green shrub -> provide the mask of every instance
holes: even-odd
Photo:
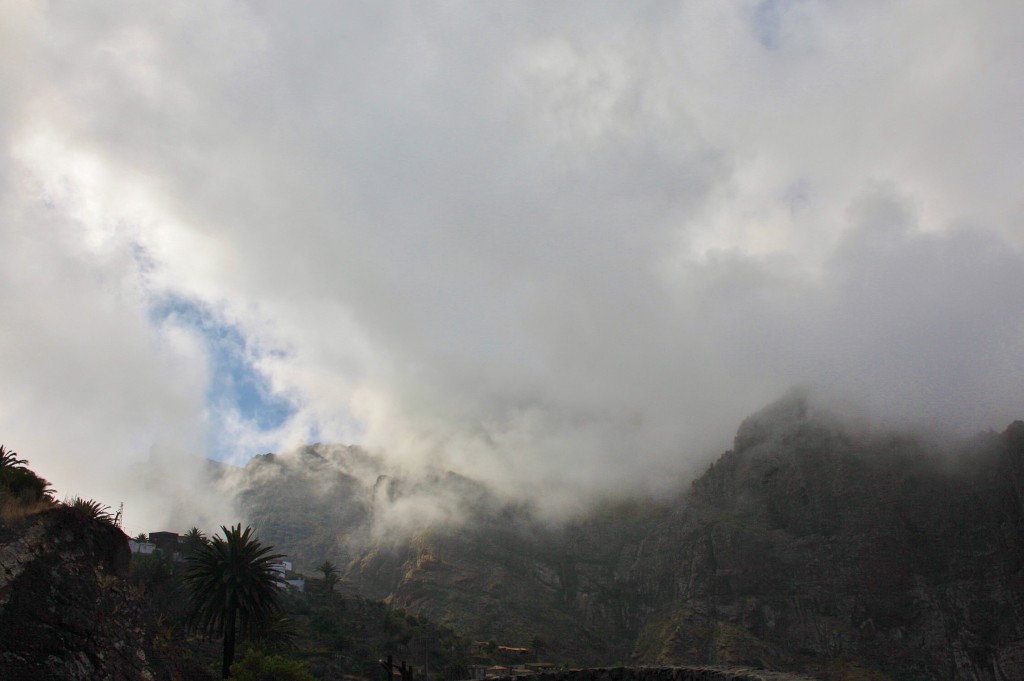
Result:
[[[307,671],[303,663],[285,658],[277,655],[268,655],[258,650],[253,649],[248,651],[240,660],[231,666],[231,677],[239,681],[315,681],[314,677]]]

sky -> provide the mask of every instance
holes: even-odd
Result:
[[[880,423],[966,433],[1003,427],[1024,415],[1024,45],[1024,4],[986,1],[445,2],[80,2],[3,0],[0,12],[0,439],[67,494],[125,503],[128,525],[160,522],[170,504],[140,483],[139,468],[157,471],[187,497],[203,457],[241,465],[254,454],[316,442],[364,444],[401,468],[450,468],[522,495],[582,495],[655,486],[727,449],[740,420],[797,385]]]

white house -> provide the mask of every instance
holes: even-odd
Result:
[[[293,566],[292,562],[288,561],[279,561],[281,562],[274,563],[270,565],[270,568],[278,573],[283,580],[286,573],[293,570]]]
[[[129,546],[132,553],[137,553],[143,555],[148,555],[153,553],[156,548],[156,545],[148,542],[139,542],[134,539],[129,539]]]

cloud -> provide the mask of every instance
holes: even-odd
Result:
[[[0,335],[0,373],[2,377],[2,439],[23,454],[38,472],[51,480],[61,495],[94,497],[112,507],[125,500],[135,514],[152,505],[142,491],[119,480],[124,468],[147,458],[154,448],[172,448],[181,452],[198,452],[206,422],[202,397],[207,375],[205,362],[193,333],[172,324],[150,324],[137,261],[127,242],[92,240],[77,219],[82,208],[75,196],[26,182],[0,198],[0,218],[7,227],[0,231],[3,265],[0,269],[0,304],[5,332]],[[31,174],[15,165],[13,173],[26,180]]]
[[[512,490],[581,492],[654,484],[726,447],[739,420],[796,383],[807,385],[896,423],[925,422],[965,430],[1002,426],[1020,410],[1024,343],[1021,129],[1013,115],[1024,106],[1017,7],[923,3],[835,5],[777,1],[683,5],[655,2],[630,5],[311,4],[299,9],[258,2],[182,8],[113,2],[86,7],[18,5],[26,29],[2,48],[24,66],[0,108],[6,145],[3,246],[24,249],[35,266],[20,275],[8,268],[3,313],[27,329],[21,345],[4,347],[3,360],[22,369],[6,374],[2,412],[29,411],[16,434],[47,432],[49,449],[66,448],[79,436],[73,425],[99,373],[123,406],[85,419],[108,443],[86,460],[130,459],[170,434],[183,450],[202,450],[210,440],[236,440],[235,457],[312,440],[365,442],[407,467],[446,465]],[[210,399],[222,367],[208,339],[209,328],[231,329],[267,403],[288,404],[287,419],[261,423],[243,409]],[[211,314],[208,325],[175,324],[151,311],[170,296]],[[75,332],[103,312],[84,340]],[[43,386],[71,385],[60,399]]]

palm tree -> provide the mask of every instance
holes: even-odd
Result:
[[[27,463],[27,460],[17,458],[17,453],[5,448],[4,445],[0,445],[0,468],[7,468],[11,469],[18,468],[24,468]]]
[[[316,569],[324,575],[324,580],[325,590],[329,593],[333,591],[334,585],[338,582],[337,569],[328,559]]]
[[[194,526],[188,530],[184,536],[184,552],[186,556],[208,544],[208,540],[203,532]]]
[[[222,677],[228,678],[235,652],[236,634],[239,626],[242,636],[253,636],[259,634],[279,611],[278,594],[279,577],[271,565],[283,555],[271,553],[272,547],[263,545],[256,539],[250,526],[243,531],[240,524],[230,528],[222,526],[223,538],[217,535],[188,556],[188,564],[185,579],[190,595],[190,625],[208,635],[222,635],[224,642]]]
[[[105,522],[109,524],[114,524],[114,517],[110,512],[110,507],[95,500],[82,498],[84,497],[76,496],[70,499],[65,499],[63,505],[67,508],[85,517]]]
[[[27,460],[18,458],[17,453],[0,445],[0,504],[5,506],[27,508],[39,503],[52,504],[54,492],[49,482],[37,475],[26,466]]]

